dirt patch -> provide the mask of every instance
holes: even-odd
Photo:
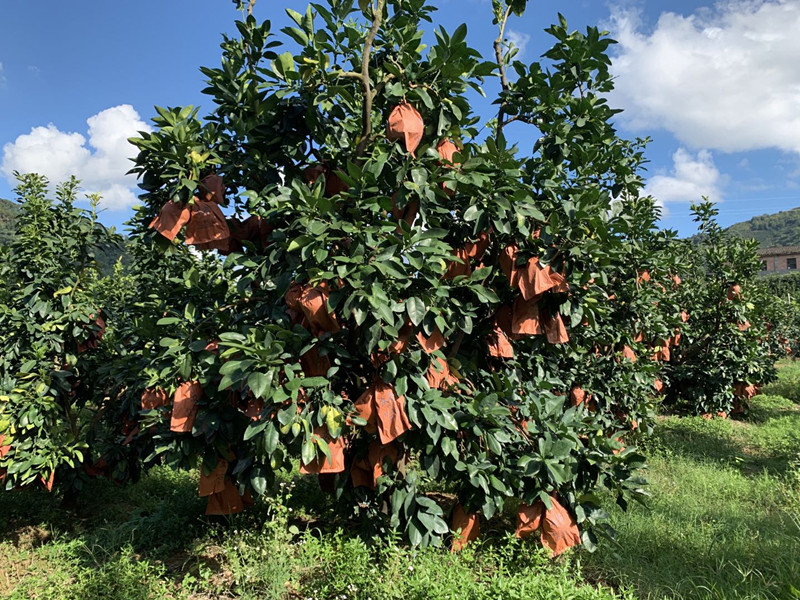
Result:
[[[14,531],[11,537],[16,547],[23,550],[31,550],[39,547],[52,540],[52,536],[51,532],[41,526],[24,526]]]
[[[198,580],[202,580],[207,577],[208,585],[212,590],[222,590],[229,589],[233,586],[234,580],[233,574],[228,567],[223,548],[212,544],[196,553],[191,550],[183,549],[172,554],[163,562],[167,570],[167,575],[179,585],[187,575]],[[193,600],[203,600],[207,598],[216,598],[225,597],[218,594],[212,595],[199,594],[189,596]]]

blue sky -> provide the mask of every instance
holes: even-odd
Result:
[[[594,0],[532,0],[524,17],[511,20],[506,34],[520,47],[523,61],[535,60],[550,44],[543,30],[563,12],[574,29],[599,24],[620,41],[613,53],[617,89],[610,102],[624,111],[617,124],[626,137],[647,136],[654,138],[647,151],[647,189],[664,203],[663,225],[686,235],[694,232],[688,205],[705,195],[718,202],[723,226],[759,215],[800,206],[800,33],[800,0],[630,0],[610,3]],[[133,153],[124,139],[147,126],[156,106],[196,105],[210,110],[209,101],[199,93],[204,84],[198,66],[218,64],[220,33],[233,33],[237,12],[228,0],[147,0],[120,2],[42,0],[36,3],[4,3],[0,37],[0,197],[12,198],[11,170],[40,170],[56,181],[74,172],[83,180],[88,191],[101,191],[105,198],[104,223],[120,226],[129,216],[136,192],[135,181],[124,175]],[[436,24],[449,30],[466,21],[471,45],[489,57],[494,36],[489,0],[434,0]],[[303,11],[306,3],[293,0],[258,0],[255,17],[272,20],[275,30],[286,24],[284,6]]]

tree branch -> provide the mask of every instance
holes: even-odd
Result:
[[[500,125],[503,126],[517,121],[521,121],[528,124],[536,124],[534,120],[528,117],[521,115],[516,115],[511,117],[510,117],[504,121],[500,121]]]
[[[511,12],[511,8],[509,4],[500,22],[499,36],[495,39],[494,44],[495,55],[499,70],[501,81],[502,91],[508,91],[508,82],[502,50],[502,46],[506,24]],[[497,135],[501,134],[504,124],[503,120],[505,113],[505,101],[501,101],[497,121]]]
[[[388,82],[395,78],[393,74],[387,73],[384,77],[384,79],[378,83],[372,92],[372,96],[373,100],[379,94],[382,92]]]
[[[361,140],[358,145],[355,152],[356,156],[360,156],[364,151],[372,135],[372,130],[371,115],[373,96],[370,79],[369,70],[369,63],[373,44],[382,22],[384,8],[386,0],[377,0],[377,4],[373,12],[373,19],[372,26],[366,38],[362,60],[361,69],[361,82],[364,99],[362,111],[362,131]]]
[[[362,78],[361,73],[353,71],[335,71],[331,73],[334,77],[347,78],[353,78],[361,80]]]
[[[252,16],[254,6],[255,6],[257,0],[249,0],[247,11],[248,16]]]
[[[458,334],[456,339],[453,345],[448,354],[448,359],[452,359],[456,357],[459,351],[465,337],[465,333],[462,329]]]

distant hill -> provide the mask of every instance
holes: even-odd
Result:
[[[18,205],[10,201],[4,199],[0,199],[0,245],[7,245],[13,238],[15,230],[14,222],[19,210]]]
[[[800,207],[773,214],[757,216],[747,221],[732,225],[727,230],[730,234],[744,238],[755,238],[759,243],[761,248],[765,248],[777,246],[795,246],[800,245]]]

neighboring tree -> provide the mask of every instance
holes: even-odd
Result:
[[[120,281],[113,283],[101,274],[96,259],[98,249],[118,243],[119,237],[98,223],[95,209],[100,198],[92,197],[90,212],[75,207],[79,182],[73,178],[57,187],[55,202],[47,196],[47,179],[37,175],[18,175],[19,184],[15,191],[20,201],[20,212],[15,218],[16,230],[9,246],[4,248],[0,272],[0,456],[0,469],[6,490],[41,482],[50,490],[55,480],[73,490],[80,488],[85,466],[89,474],[105,448],[116,445],[115,433],[107,428],[107,423],[116,421],[97,373],[99,366],[110,359],[104,349],[106,321],[114,315],[114,306],[121,293]],[[98,468],[105,469],[103,461]]]
[[[747,400],[757,392],[758,386],[775,378],[775,360],[785,353],[785,342],[781,354],[777,341],[778,331],[770,332],[790,315],[780,310],[773,295],[765,292],[757,278],[761,265],[757,252],[759,243],[727,234],[718,226],[715,219],[718,212],[711,203],[705,202],[692,207],[700,227],[695,240],[681,241],[680,250],[683,260],[680,273],[684,283],[676,289],[675,300],[683,311],[685,323],[678,334],[666,344],[669,357],[664,377],[667,383],[664,402],[671,409],[690,413],[726,416],[730,413],[744,411]]]
[[[96,259],[101,268],[101,272],[106,275],[111,275],[119,259],[122,258],[123,266],[129,266],[130,262],[130,258],[125,247],[125,237],[121,243],[117,242],[116,240],[109,245],[97,249],[96,254]],[[6,200],[0,199],[0,246],[8,246],[13,242],[17,225],[16,221],[20,213],[20,209],[18,205],[12,202]]]
[[[769,274],[764,275],[760,278],[760,282],[765,289],[774,296],[782,298],[786,300],[793,301],[800,299],[800,273]]]
[[[164,462],[175,468],[188,468],[196,465],[196,453],[203,443],[170,434],[154,437],[150,435],[164,417],[171,418],[171,413],[164,414],[160,394],[142,398],[142,389],[163,386],[163,392],[172,397],[181,382],[195,379],[207,388],[219,375],[216,345],[210,342],[219,338],[219,332],[236,327],[230,320],[237,301],[230,294],[235,291],[236,276],[213,255],[196,253],[183,246],[168,246],[161,252],[154,252],[150,241],[135,235],[129,247],[133,271],[125,307],[115,321],[115,359],[101,369],[102,376],[113,383],[113,394],[122,399],[119,428],[137,442],[125,445],[129,452],[147,465]],[[246,427],[247,420],[234,405],[228,406],[218,406],[224,420]],[[166,445],[184,450],[163,456]]]
[[[767,310],[764,317],[770,333],[770,340],[773,346],[772,350],[778,356],[789,356],[796,358],[800,352],[800,274],[796,273],[762,276],[757,280],[762,294],[769,297],[763,303]]]
[[[269,493],[277,472],[299,461],[301,473],[317,474],[346,514],[359,513],[372,528],[400,528],[414,544],[436,544],[449,529],[443,508],[424,493],[424,482],[434,478],[458,495],[451,525],[462,532],[455,546],[477,534],[477,511],[490,518],[512,497],[520,498],[519,534],[540,531],[543,542],[557,553],[581,540],[592,546],[604,515],[596,493],[605,487],[617,494],[620,505],[641,494],[643,457],[623,437],[651,426],[653,385],[658,366],[636,358],[639,340],[666,332],[672,325],[652,304],[662,290],[641,285],[642,273],[671,283],[670,235],[654,232],[657,211],[651,198],[640,198],[642,144],[620,140],[610,123],[614,113],[603,98],[612,87],[606,50],[611,41],[595,29],[570,33],[564,21],[549,30],[556,42],[542,63],[523,66],[500,40],[499,64],[485,62],[466,44],[466,27],[436,32],[435,42],[427,48],[419,40],[433,9],[421,0],[379,0],[356,11],[350,1],[311,5],[305,14],[287,11],[297,25],[282,31],[297,44],[295,52],[281,52],[269,26],[250,17],[236,24],[241,38],[224,38],[221,68],[203,68],[216,109],[202,122],[195,108],[158,109],[157,130],[133,141],[141,148],[136,167],[144,192],[136,252],[151,251],[137,303],[140,318],[124,338],[148,350],[119,377],[127,383],[128,410],[142,425],[133,443],[147,449],[148,460],[203,467],[199,493],[209,496],[209,513],[239,511],[249,492]],[[501,69],[503,86],[498,118],[487,122],[494,132],[480,142],[481,118],[472,113],[467,94]],[[534,124],[538,141],[530,154],[508,145],[502,129],[516,121]],[[193,258],[180,242],[229,255],[225,261]],[[499,26],[525,5],[496,5]],[[233,209],[226,219],[217,207],[230,203]],[[504,74],[509,65],[517,75],[513,82]]]

